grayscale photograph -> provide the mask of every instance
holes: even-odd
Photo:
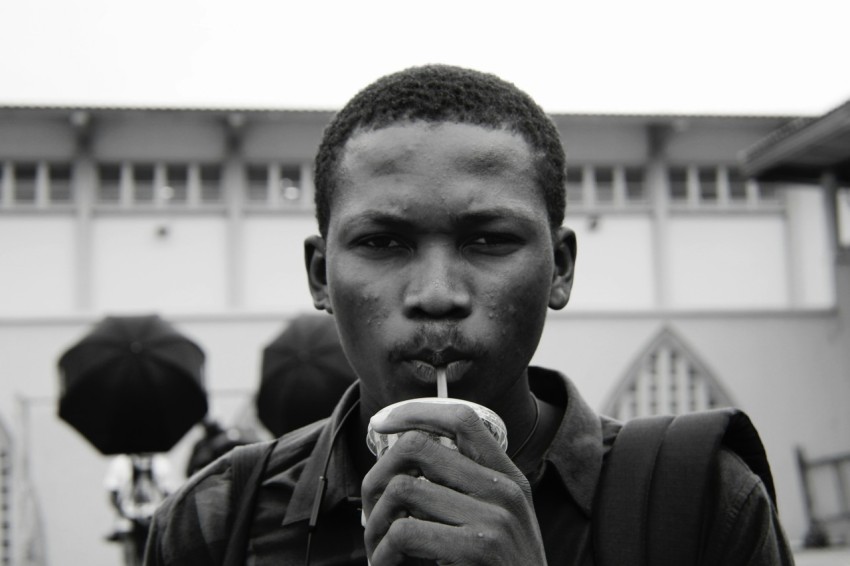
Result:
[[[32,0],[0,4],[0,566],[850,566],[850,75],[847,71],[849,4],[842,2],[507,1],[353,2]]]

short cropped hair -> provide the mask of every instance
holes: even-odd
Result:
[[[545,198],[551,230],[557,229],[563,222],[566,203],[565,194],[565,157],[559,134],[553,122],[531,97],[512,84],[492,74],[447,65],[429,65],[407,69],[382,77],[358,93],[334,117],[325,130],[316,156],[314,174],[316,215],[321,235],[327,237],[331,203],[338,179],[338,169],[346,143],[356,132],[378,130],[398,123],[427,122],[451,122],[469,124],[495,129],[505,128],[522,136],[531,147],[535,162],[536,181]]]

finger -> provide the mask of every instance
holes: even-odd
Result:
[[[383,433],[392,433],[415,429],[422,430],[446,436],[454,440],[459,451],[469,458],[481,464],[505,473],[513,472],[515,467],[497,441],[489,426],[469,405],[458,403],[436,404],[411,402],[393,409],[386,418],[378,422],[373,422],[373,429]]]
[[[474,556],[479,563],[493,564],[498,562],[491,556],[493,545],[488,543],[493,541],[483,532],[477,532],[471,529],[440,524],[413,518],[405,518],[394,521],[388,532],[370,555],[371,566],[383,566],[404,564],[408,558],[426,559],[448,564],[456,564],[471,563],[466,557]]]
[[[428,433],[416,430],[403,432],[393,448],[377,461],[364,477],[361,488],[363,511],[367,519],[370,515],[372,507],[382,496],[389,482],[399,475],[414,477],[431,477],[435,481],[456,488],[462,484],[461,479],[452,480],[452,476],[458,476],[471,462],[454,449],[444,446]]]
[[[365,516],[369,518],[373,508],[380,501],[387,497],[387,491],[398,476],[404,476],[400,481],[417,489],[408,496],[412,498],[420,493],[426,493],[424,505],[436,503],[450,508],[454,502],[451,498],[461,494],[517,511],[524,506],[530,489],[524,476],[519,479],[498,472],[477,464],[456,451],[449,449],[430,439],[427,435],[417,431],[410,431],[402,435],[394,448],[385,454],[367,474],[364,478],[362,486],[363,505]],[[436,520],[462,522],[465,518],[430,512],[430,507],[423,507],[424,512],[432,513],[426,516]],[[449,489],[446,501],[436,498],[434,491],[436,485]],[[413,482],[416,476],[426,477],[434,484],[422,486]],[[418,504],[417,500],[400,498],[411,512]]]
[[[392,450],[385,453],[365,475],[361,485],[361,492],[363,512],[368,520],[373,506],[381,497],[390,481],[396,476],[402,474],[415,477],[422,475],[420,463],[429,459],[434,448],[437,444],[430,440],[428,436],[418,431],[413,430],[404,432],[394,446],[400,448],[391,454]]]
[[[510,515],[524,520],[529,514],[523,494],[516,485],[508,480],[483,482],[482,489],[486,496],[463,494],[436,483],[404,475],[394,477],[374,507],[366,525],[365,538],[374,545],[384,536],[396,519],[410,517],[455,526],[482,524],[502,524],[506,518],[505,511]]]
[[[490,503],[457,492],[433,482],[405,475],[400,475],[393,478],[380,498],[374,506],[367,522],[364,537],[368,546],[374,546],[383,538],[393,522],[400,518],[412,517],[428,521],[457,526],[486,520],[499,514],[497,508]]]

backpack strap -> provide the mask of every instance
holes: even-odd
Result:
[[[614,444],[606,457],[593,511],[593,531],[595,554],[598,561],[602,566],[618,566],[627,564],[631,566],[647,566],[646,534],[649,500],[655,462],[667,429],[674,417],[664,416],[629,420],[619,432]]]
[[[697,565],[701,550],[705,497],[714,468],[714,463],[727,429],[731,411],[721,410],[684,414],[675,418],[668,427],[655,467],[648,518],[647,539],[649,564]]]
[[[696,566],[701,552],[705,498],[721,445],[732,450],[760,477],[775,503],[773,483],[764,449],[755,429],[747,416],[736,409],[718,409],[680,415],[676,417],[665,416],[634,419],[624,425],[606,458],[594,513],[593,526],[596,554],[601,566],[618,566],[624,564],[648,566]]]
[[[230,510],[234,515],[230,537],[228,541],[222,566],[243,566],[256,502],[263,474],[267,466],[270,457],[278,441],[276,440],[235,447],[230,454],[232,479],[230,493]]]

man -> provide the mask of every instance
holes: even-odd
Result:
[[[483,565],[594,564],[594,546],[618,542],[593,540],[592,529],[594,502],[605,455],[621,425],[592,412],[569,380],[553,371],[528,367],[542,332],[547,309],[565,308],[570,295],[576,252],[575,234],[563,227],[565,162],[556,128],[529,96],[494,76],[451,67],[429,65],[384,77],[358,94],[329,124],[316,157],[316,204],[320,235],[305,241],[308,279],[315,306],[335,316],[344,350],[359,379],[340,402],[331,418],[279,439],[261,473],[255,507],[237,521],[231,494],[243,484],[229,458],[221,459],[160,510],[149,545],[148,564],[220,564],[227,547],[244,547],[247,564],[365,564],[442,564]],[[713,476],[713,504],[700,551],[712,564],[780,564],[787,561],[787,547],[771,503],[758,477],[740,460],[724,452]],[[436,395],[437,368],[446,373],[450,395],[487,406],[503,418],[509,435],[505,453],[480,420],[465,406],[408,404],[374,425],[381,432],[402,432],[399,441],[376,462],[363,443],[368,421],[379,409],[397,401]],[[435,442],[429,432],[455,439],[457,451]],[[232,534],[248,522],[244,541]]]

